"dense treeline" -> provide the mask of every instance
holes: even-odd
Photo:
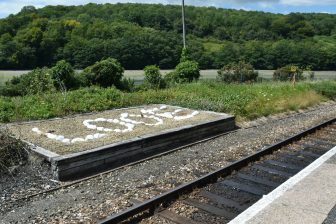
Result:
[[[16,15],[12,15],[0,21],[0,69],[29,69],[37,67],[52,66],[58,61],[64,59],[77,68],[84,68],[104,58],[112,57],[118,59],[126,69],[141,69],[150,64],[156,64],[163,68],[173,68],[178,64],[181,51],[181,31],[180,6],[173,6],[134,4],[89,4],[82,6],[49,6],[39,9],[29,6],[25,7]],[[188,47],[192,58],[199,62],[202,68],[218,68],[228,63],[244,60],[259,69],[274,69],[289,64],[296,64],[300,66],[310,66],[314,69],[319,70],[336,69],[336,15],[324,14],[292,14],[286,15],[256,12],[187,6]]]

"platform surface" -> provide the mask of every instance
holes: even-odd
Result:
[[[264,224],[268,223],[277,224],[318,224],[322,223],[327,224],[336,223],[336,151],[336,147],[335,147],[295,176],[286,182],[273,192],[266,196],[235,219],[229,223]]]

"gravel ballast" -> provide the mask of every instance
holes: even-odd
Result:
[[[167,190],[189,181],[255,152],[267,144],[271,144],[336,116],[336,102],[329,102],[299,113],[283,114],[257,120],[252,122],[241,124],[242,127],[248,127],[214,139],[188,147],[170,154],[135,165],[107,173],[65,188],[17,201],[10,199],[10,195],[1,201],[0,214],[1,223],[58,223],[62,222],[69,223],[76,223],[80,222],[93,223],[113,213],[131,206],[130,199],[138,198],[147,199],[155,196],[158,192]],[[143,222],[156,223],[163,219],[154,217]]]

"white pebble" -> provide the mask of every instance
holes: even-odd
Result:
[[[69,144],[70,144],[70,139],[64,139],[63,138],[62,143]]]
[[[46,136],[51,139],[56,139],[57,137],[57,135],[49,133],[46,133]]]
[[[161,105],[160,110],[163,110],[167,109],[167,106],[162,106]]]
[[[57,142],[58,141],[61,141],[65,139],[65,137],[60,135],[56,137]]]
[[[92,140],[94,139],[94,136],[92,135],[88,135],[85,137],[85,141]]]
[[[36,127],[31,130],[34,132],[40,132],[40,130]]]
[[[98,118],[94,120],[97,122],[103,122],[108,121],[104,118]]]
[[[95,125],[87,125],[87,128],[92,129],[96,129],[98,127]]]
[[[123,113],[119,115],[122,117],[128,117],[129,114],[127,113]]]
[[[99,131],[103,131],[104,129],[104,127],[97,127],[98,132]]]
[[[75,138],[71,140],[71,143],[82,142],[83,142],[86,140],[82,138]]]
[[[84,120],[83,123],[85,126],[90,125],[91,122],[93,122],[93,120]]]
[[[195,111],[191,114],[194,116],[199,114],[199,112],[197,111]]]

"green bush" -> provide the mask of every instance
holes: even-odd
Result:
[[[144,82],[145,86],[154,89],[159,89],[164,87],[164,81],[160,72],[160,68],[158,66],[154,65],[149,65],[144,68],[144,77],[145,75]]]
[[[48,69],[46,68],[41,68],[43,69],[38,68],[26,74],[24,74],[18,77],[15,77],[9,81],[6,82],[4,87],[1,92],[1,95],[6,96],[21,96],[31,94],[39,94],[55,90],[54,83],[54,82]]]
[[[175,72],[176,73],[171,76],[176,82],[180,83],[184,83],[188,82],[197,81],[200,77],[200,73],[199,64],[196,62],[191,60],[187,60],[180,63],[176,66]]]
[[[75,77],[75,72],[72,66],[64,60],[62,60],[57,62],[55,66],[50,69],[50,72],[52,77],[54,81],[54,86],[59,90],[61,90],[74,89],[78,87],[78,83]]]
[[[178,84],[178,76],[176,72],[175,71],[171,71],[173,72],[170,72],[166,74],[165,73],[164,80],[164,81],[166,85],[166,87],[171,87],[177,84]]]
[[[90,83],[93,85],[97,85],[103,87],[109,87],[113,85],[117,87],[117,88],[121,88],[121,80],[123,76],[124,69],[121,65],[117,60],[112,58],[110,58],[97,62],[93,65],[88,67],[83,71],[83,75],[85,75]]]
[[[124,77],[121,82],[121,84],[120,89],[124,91],[131,92],[137,91],[136,90],[136,88],[134,79]]]
[[[303,69],[300,68],[300,67],[293,65],[288,65],[286,66],[285,66],[276,70],[273,75],[273,80],[280,81],[293,81],[293,80],[295,76],[295,81],[305,80],[305,78],[303,74]]]
[[[254,70],[253,66],[251,64],[241,61],[237,63],[231,63],[227,65],[226,65],[221,69],[218,72],[217,80],[227,83],[234,83],[241,82],[239,83],[248,82],[256,82],[258,78],[258,72]]]

